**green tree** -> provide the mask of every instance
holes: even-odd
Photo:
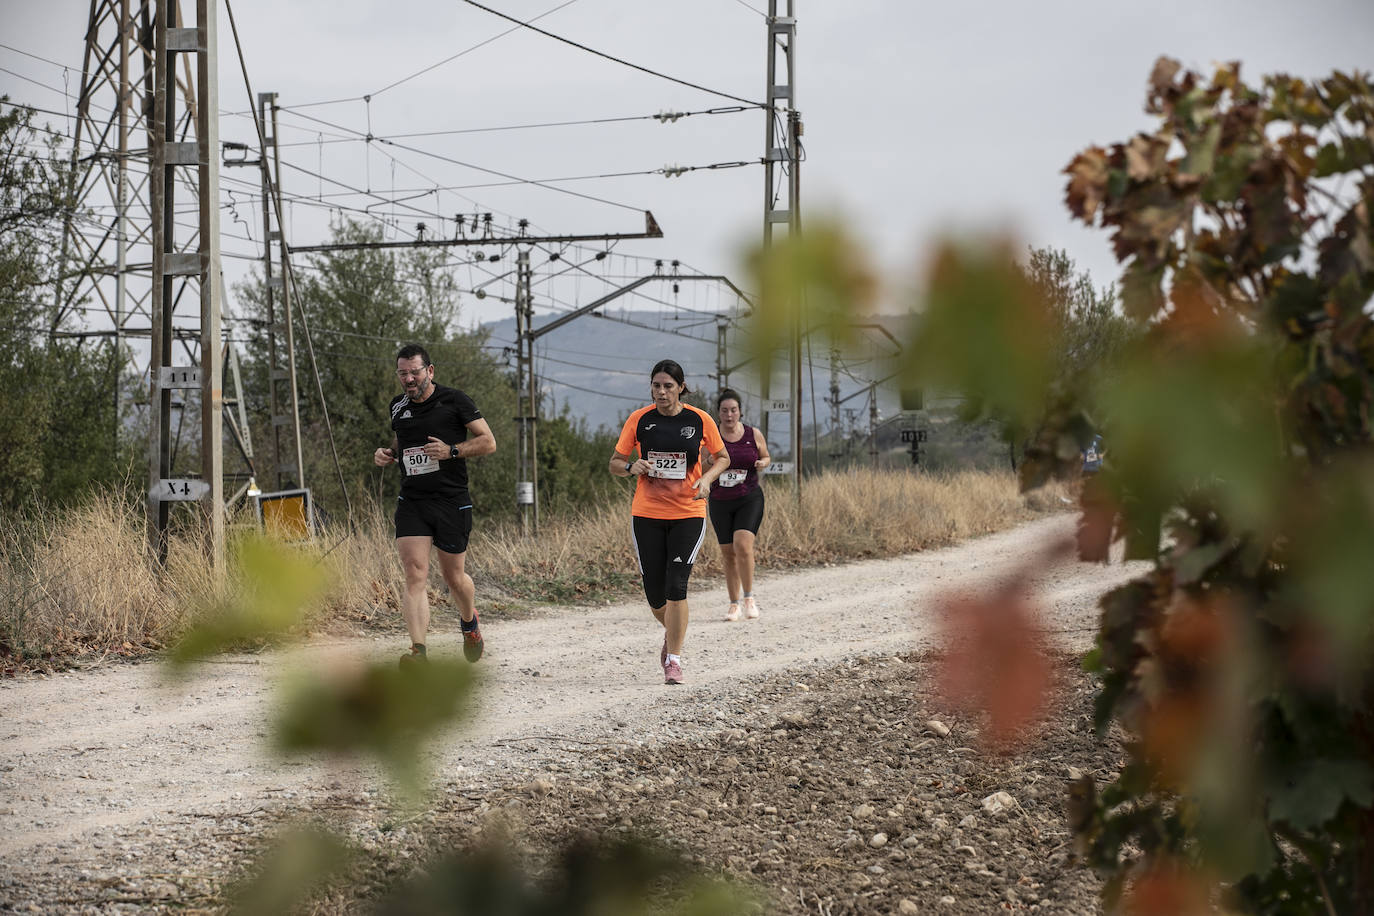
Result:
[[[1137,324],[1119,313],[1115,289],[1111,286],[1097,288],[1088,271],[1081,271],[1066,251],[1047,248],[1031,248],[1025,263],[1017,265],[1034,296],[1045,305],[1049,326],[1049,351],[1052,374],[1048,397],[1050,405],[1082,402],[1083,393],[1105,380],[1127,343],[1138,330]],[[1000,419],[1003,437],[1008,446],[1012,469],[1017,470],[1017,451],[1025,449],[1030,429],[1005,417]]]
[[[54,290],[63,272],[59,245],[64,221],[74,216],[69,169],[58,134],[34,124],[32,111],[20,106],[0,112],[0,291],[0,407],[0,508],[12,511],[34,502],[77,499],[95,485],[117,483],[126,473],[133,445],[118,424],[117,384],[127,373],[127,358],[110,344],[101,345],[66,336],[68,327],[54,316]]]
[[[1101,381],[1138,327],[1118,312],[1116,290],[1111,286],[1095,287],[1089,272],[1080,270],[1066,251],[1047,248],[1031,248],[1021,269],[1034,290],[1048,305],[1053,325],[1052,340],[1054,364],[1057,368],[1054,384],[1060,387],[1080,387]]]

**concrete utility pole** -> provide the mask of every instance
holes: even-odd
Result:
[[[838,376],[838,367],[839,353],[838,348],[832,346],[829,351],[830,375],[829,396],[828,400],[831,408],[830,425],[832,440],[830,455],[833,460],[842,457],[842,440],[840,422],[840,390]]]
[[[868,435],[871,466],[873,470],[878,470],[879,454],[877,445],[876,434],[878,419],[877,392],[876,383],[870,383],[869,390],[869,431]]]
[[[796,24],[794,0],[785,0],[786,15],[778,15],[779,0],[770,0],[766,22],[767,33],[764,174],[764,206],[763,245],[766,253],[772,247],[774,225],[786,223],[791,238],[799,237],[801,229],[799,199],[799,176],[801,121],[796,105],[795,76],[796,61],[795,52]],[[789,394],[785,402],[790,422],[794,495],[799,501],[803,451],[801,432],[802,378],[801,363],[801,302],[794,305],[790,354]],[[764,405],[762,428],[767,437],[770,406],[783,407],[770,398],[771,379],[764,377],[761,382]],[[775,171],[779,167],[785,171],[788,181],[775,193]]]
[[[717,317],[717,348],[716,373],[717,386],[716,395],[718,400],[722,391],[729,387],[727,359],[727,332],[728,322],[726,316],[721,315]]]
[[[216,0],[197,0],[197,25],[193,28],[183,26],[175,3],[159,5],[154,18],[154,89],[152,129],[149,133],[153,294],[151,298],[149,509],[148,537],[154,556],[165,562],[170,503],[203,502],[208,524],[208,551],[216,567],[223,561],[225,526],[222,472],[222,357],[219,212],[218,207],[219,170]],[[170,419],[173,391],[200,390],[201,464],[199,478],[175,475],[171,448]],[[175,284],[178,279],[198,286],[200,311],[200,365],[176,365],[173,360]],[[194,248],[177,249],[174,201],[176,182],[194,165],[199,219]],[[183,62],[188,77],[194,56],[194,142],[178,141],[177,62]]]
[[[532,272],[527,249],[517,253],[517,269],[515,303],[517,364],[516,396],[519,437],[517,445],[517,472],[516,499],[520,514],[522,535],[537,536],[538,517],[537,500],[537,444],[536,435],[537,411],[536,382],[533,371],[532,298]],[[528,386],[522,392],[522,383]]]
[[[299,395],[295,354],[294,324],[286,273],[287,250],[283,227],[277,222],[278,212],[272,201],[280,191],[281,171],[278,144],[277,93],[258,93],[259,120],[265,130],[271,125],[260,155],[264,244],[263,253],[267,323],[269,408],[274,446],[272,467],[276,490],[305,486],[299,411]]]

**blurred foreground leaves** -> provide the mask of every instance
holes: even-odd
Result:
[[[940,667],[941,689],[958,704],[987,715],[986,743],[991,751],[1006,752],[1027,736],[1044,711],[1051,684],[1051,664],[1045,649],[1045,637],[1037,609],[1027,596],[1030,575],[1039,561],[1010,575],[992,594],[950,594],[939,602],[946,653]],[[1055,547],[1042,560],[1051,564],[1063,556],[1064,550]]]
[[[678,854],[647,841],[623,837],[611,840],[588,837],[569,843],[538,881],[522,863],[526,854],[495,843],[466,853],[437,856],[375,901],[377,912],[391,914],[443,912],[519,916],[566,914],[594,916],[727,916],[761,909],[742,888],[707,877]],[[422,803],[426,784],[425,743],[445,728],[465,720],[476,683],[472,664],[455,659],[433,658],[401,669],[393,662],[328,659],[321,665],[304,666],[286,677],[272,735],[281,754],[369,755],[379,760],[410,807]],[[178,673],[215,653],[290,634],[324,589],[325,572],[306,555],[265,538],[249,537],[235,544],[226,600],[207,611],[170,654],[169,662]],[[228,892],[231,913],[283,913],[305,909],[316,894],[339,881],[357,882],[366,857],[323,828],[306,826],[284,830]]]
[[[476,916],[727,916],[760,911],[760,907],[741,887],[705,877],[677,854],[647,840],[626,837],[604,840],[585,836],[566,843],[540,881],[533,878],[510,848],[490,845],[459,856],[444,857],[426,867],[425,874],[394,889],[380,901],[376,912],[390,916],[417,916],[439,912]]]
[[[801,320],[803,332],[814,333],[838,347],[856,340],[856,321],[872,311],[878,291],[877,276],[857,241],[838,222],[817,220],[802,234],[767,248],[761,248],[748,255],[746,267],[759,293],[748,335],[748,346],[763,379],[771,378],[775,354],[791,348],[793,331]]]
[[[1368,74],[1336,74],[1313,82],[1276,74],[1249,86],[1235,63],[1219,66],[1209,80],[1161,57],[1149,77],[1146,107],[1156,126],[1123,142],[1082,151],[1066,167],[1066,204],[1074,217],[1107,232],[1121,268],[1119,319],[1130,331],[1078,339],[1102,350],[1095,366],[1075,362],[1064,329],[1064,290],[1048,258],[1018,269],[1006,242],[946,244],[933,258],[913,339],[904,346],[905,385],[959,393],[968,416],[994,418],[1023,443],[1022,487],[1080,475],[1083,450],[1095,434],[1106,443],[1102,472],[1082,482],[1079,556],[1104,563],[1120,541],[1126,557],[1153,562],[1152,572],[1103,596],[1097,646],[1085,663],[1102,677],[1096,727],[1124,726],[1131,739],[1127,764],[1110,785],[1076,784],[1070,809],[1080,856],[1103,873],[1108,904],[1143,913],[1199,912],[1218,902],[1243,911],[1374,913],[1374,368],[1374,95]],[[989,713],[995,739],[1026,723],[1040,690],[1029,604],[1013,589],[987,598],[953,597],[945,605],[954,621],[946,687]],[[779,347],[791,308],[799,306],[801,327],[843,331],[840,302],[861,313],[871,286],[859,248],[831,229],[820,243],[791,239],[762,266],[764,287],[782,291],[759,311],[759,349]],[[1090,305],[1076,314],[1109,324],[1102,298],[1078,296]]]
[[[423,743],[443,728],[461,722],[469,710],[474,677],[469,663],[452,659],[435,659],[403,670],[388,661],[340,668],[329,672],[306,671],[297,673],[284,687],[282,705],[275,722],[274,734],[277,748],[286,753],[327,752],[337,754],[370,753],[382,763],[406,795],[417,799],[424,782]]]
[[[1066,416],[1091,417],[1109,444],[1104,472],[1084,488],[1080,549],[1085,558],[1105,561],[1111,540],[1125,538],[1127,556],[1155,561],[1153,573],[1104,595],[1097,649],[1087,661],[1104,679],[1096,710],[1099,731],[1118,721],[1133,737],[1128,764],[1115,781],[1100,790],[1089,781],[1075,787],[1073,809],[1079,852],[1107,877],[1106,896],[1142,913],[1202,911],[1220,890],[1231,908],[1259,912],[1374,912],[1374,579],[1368,564],[1374,553],[1374,327],[1369,312],[1374,283],[1374,96],[1367,76],[1338,74],[1314,83],[1273,75],[1256,87],[1243,83],[1236,63],[1219,67],[1210,81],[1162,57],[1150,77],[1147,105],[1159,128],[1108,148],[1090,147],[1069,163],[1067,203],[1074,216],[1109,231],[1122,272],[1123,306],[1149,329],[1126,353],[1117,372],[1065,409],[1048,413],[1037,436],[1050,441],[1066,429]]]
[[[286,754],[372,755],[384,766],[404,796],[417,801],[424,785],[423,746],[428,739],[465,715],[474,679],[469,663],[437,658],[401,671],[394,663],[334,659],[322,664],[302,664],[285,679],[273,732],[276,749]],[[224,601],[201,612],[196,623],[174,647],[168,657],[173,671],[183,676],[190,666],[216,653],[291,635],[324,592],[328,574],[321,564],[299,549],[267,537],[252,535],[235,542]]]
[[[1048,304],[1016,266],[1012,246],[1005,244],[982,245],[947,245],[936,257],[931,269],[925,309],[905,367],[908,383],[947,388],[963,393],[970,416],[985,413],[1010,420],[1013,425],[1025,430],[1038,421],[1053,372],[1051,362],[1053,324]]]
[[[255,870],[227,892],[232,903],[229,912],[237,916],[287,913],[295,910],[325,881],[343,872],[353,859],[353,852],[340,840],[328,832],[314,827],[302,827],[285,830],[258,860]]]
[[[296,627],[324,594],[328,572],[312,559],[283,542],[255,534],[237,539],[230,553],[226,597],[217,604],[203,609],[196,617],[196,623],[176,643],[168,656],[174,672],[184,673],[189,666],[218,653],[279,639]]]

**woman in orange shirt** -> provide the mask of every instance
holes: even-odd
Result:
[[[666,685],[679,685],[683,680],[680,655],[688,623],[687,582],[704,539],[707,500],[712,483],[729,464],[729,455],[715,422],[707,413],[680,401],[687,392],[682,366],[671,360],[660,360],[651,371],[651,396],[654,403],[632,413],[623,427],[608,466],[614,476],[638,477],[632,504],[632,531],[644,589],[651,611],[666,631],[660,658]],[[713,464],[703,471],[699,457],[704,448]]]

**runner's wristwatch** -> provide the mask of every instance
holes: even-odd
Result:
[[[450,456],[449,454],[450,459],[459,457],[458,454],[458,446],[456,443],[450,446]]]

